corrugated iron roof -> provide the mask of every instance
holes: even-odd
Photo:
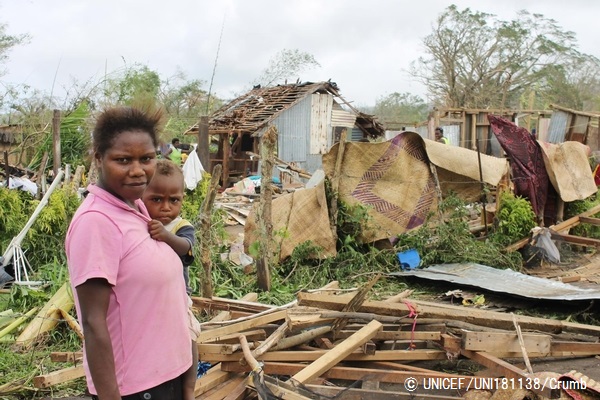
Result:
[[[349,107],[356,115],[356,122],[369,136],[376,137],[384,135],[384,129],[382,124],[375,120],[374,116],[362,113],[355,109],[340,96],[337,85],[332,81],[314,83],[310,82],[280,85],[265,88],[258,86],[245,94],[227,103],[211,115],[209,121],[209,134],[215,134],[233,132],[246,132],[255,133],[264,127],[285,110],[291,107],[306,97],[315,93],[328,93],[334,96],[334,100]],[[198,124],[194,124],[183,134],[195,134],[198,130]]]
[[[585,300],[600,299],[600,286],[596,288],[584,288],[561,282],[527,275],[508,269],[498,269],[474,263],[462,263],[460,264],[451,264],[435,265],[425,268],[392,273],[389,275],[400,276],[412,276],[425,279],[443,281],[482,288],[490,291],[510,294],[528,298],[551,300]]]

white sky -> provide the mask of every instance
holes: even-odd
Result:
[[[420,56],[422,38],[429,34],[436,17],[449,5],[490,13],[504,19],[514,18],[518,10],[524,9],[556,20],[561,27],[576,33],[580,51],[600,57],[600,32],[598,28],[600,1],[594,0],[452,0],[221,0],[217,1],[187,0],[0,0],[0,23],[6,23],[9,34],[29,33],[31,42],[13,49],[3,67],[9,72],[0,79],[0,83],[25,84],[50,93],[54,82],[54,94],[60,97],[73,81],[100,81],[104,74],[139,62],[158,72],[163,79],[172,76],[178,68],[190,78],[206,81],[205,90],[209,87],[222,28],[224,26],[212,92],[223,99],[229,99],[249,89],[251,81],[258,77],[273,56],[283,49],[298,49],[313,55],[322,67],[302,73],[301,81],[331,80],[337,83],[344,98],[358,106],[373,106],[377,98],[395,92],[408,92],[424,97],[424,88],[404,71]]]

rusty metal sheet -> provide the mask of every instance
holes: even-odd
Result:
[[[392,273],[389,275],[398,276],[412,276],[425,279],[447,282],[476,287],[495,292],[510,294],[528,298],[551,300],[585,300],[600,299],[600,286],[592,288],[584,288],[562,282],[531,276],[508,269],[498,269],[474,263],[462,263],[460,264],[451,264],[435,265],[425,268]]]

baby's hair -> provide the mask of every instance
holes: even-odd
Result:
[[[98,118],[92,134],[94,151],[100,154],[104,153],[111,147],[114,140],[118,135],[125,131],[141,131],[149,134],[155,148],[157,145],[159,128],[163,115],[162,109],[157,109],[152,111],[148,111],[132,107],[119,106],[110,108],[102,112]]]
[[[170,160],[166,159],[158,159],[156,165],[155,176],[160,175],[170,177],[181,177],[183,182],[183,173],[180,167],[175,164]]]

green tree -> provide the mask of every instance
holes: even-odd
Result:
[[[127,105],[155,103],[160,90],[161,82],[159,74],[155,71],[151,70],[148,66],[137,63],[130,67],[126,67],[124,70],[113,73],[104,84],[104,96],[103,103],[108,104],[125,104]]]
[[[451,5],[438,17],[432,33],[422,40],[427,54],[412,63],[410,73],[422,82],[439,105],[454,107],[482,108],[489,107],[517,107],[521,95],[525,89],[544,82],[555,68],[580,56],[576,49],[576,40],[573,32],[563,30],[555,20],[549,19],[540,14],[532,14],[526,11],[520,11],[515,19],[504,21],[491,14],[465,9],[461,11],[455,5]]]
[[[270,59],[268,67],[263,70],[258,78],[251,82],[255,85],[259,85],[266,87],[271,86],[277,83],[282,83],[286,80],[294,80],[299,79],[299,74],[304,71],[308,70],[312,68],[320,67],[320,65],[316,60],[313,55],[296,49],[283,49],[272,58]]]
[[[373,112],[386,126],[395,125],[410,125],[426,120],[428,115],[428,105],[418,96],[407,93],[401,93],[395,92],[385,96],[379,97],[376,102]]]

